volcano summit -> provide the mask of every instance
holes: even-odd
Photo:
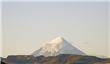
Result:
[[[33,53],[31,54],[36,57],[42,55],[47,57],[48,56],[56,56],[62,54],[72,54],[81,55],[85,55],[85,53],[84,53],[77,48],[73,46],[67,41],[62,37],[58,37],[54,39],[49,42],[45,43],[41,48],[37,50]]]

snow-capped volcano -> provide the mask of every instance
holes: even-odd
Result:
[[[73,46],[69,43],[63,38],[62,37],[58,37],[49,42],[44,44],[41,48],[34,52],[32,55],[36,57],[37,56],[43,55],[44,56],[55,56],[61,54],[73,54],[82,55],[86,55],[84,53],[75,47]]]

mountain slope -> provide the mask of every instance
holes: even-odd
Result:
[[[84,53],[77,48],[73,46],[63,38],[62,37],[58,37],[49,42],[45,44],[39,49],[32,54],[32,55],[36,57],[37,56],[43,55],[44,56],[55,56],[61,54],[74,54],[81,55],[85,55],[85,53]]]

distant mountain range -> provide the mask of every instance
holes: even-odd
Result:
[[[45,44],[39,49],[34,52],[30,55],[10,55],[6,58],[1,58],[1,62],[3,62],[0,64],[110,64],[110,58],[101,58],[94,56],[89,56],[87,55],[83,52],[74,46],[73,46],[63,38],[62,37],[58,37],[49,42]]]

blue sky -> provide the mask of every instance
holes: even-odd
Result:
[[[82,50],[86,53],[92,55],[101,55],[108,56],[108,50],[109,48],[108,43],[109,45],[108,38],[108,3],[106,2],[5,2],[4,1],[2,10],[3,30],[3,56],[5,56],[15,54],[29,54],[36,50],[44,43],[58,36],[62,36],[73,44],[73,45]]]

